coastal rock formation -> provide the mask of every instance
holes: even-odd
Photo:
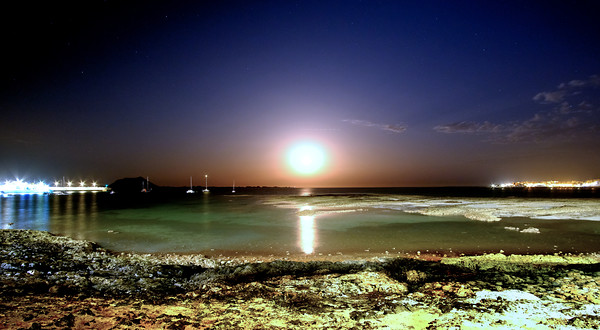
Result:
[[[367,328],[391,327],[395,328],[480,327],[500,326],[505,328],[538,327],[595,328],[600,327],[600,259],[598,255],[507,256],[502,254],[450,258],[434,261],[405,258],[364,260],[295,262],[278,260],[248,263],[241,260],[216,260],[197,255],[158,255],[114,254],[92,243],[52,235],[46,232],[19,230],[2,230],[0,234],[0,327],[7,328],[166,328],[177,329],[242,327],[247,328],[296,328],[300,327]]]
[[[138,193],[144,190],[146,191],[155,190],[158,186],[151,182],[147,181],[147,179],[142,177],[135,178],[125,178],[119,179],[108,186],[113,191],[119,193],[123,193],[127,194]]]

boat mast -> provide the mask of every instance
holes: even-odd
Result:
[[[205,190],[204,188],[203,192],[209,192],[207,185],[207,179],[208,175],[205,174]]]

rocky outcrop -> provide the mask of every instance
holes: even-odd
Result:
[[[112,191],[123,194],[130,194],[139,193],[143,191],[150,191],[155,190],[160,187],[151,182],[148,182],[146,178],[140,177],[135,178],[125,178],[119,179],[108,186]]]
[[[0,292],[5,299],[0,303],[0,327],[19,328],[71,327],[80,328],[178,328],[233,327],[254,328],[273,327],[292,328],[305,327],[372,328],[392,326],[396,328],[410,327],[423,328],[474,326],[594,328],[600,326],[600,268],[597,255],[575,256],[507,256],[499,254],[428,261],[407,258],[339,261],[280,261],[246,263],[208,259],[202,256],[114,254],[92,243],[52,235],[45,232],[21,230],[2,230],[0,234]]]

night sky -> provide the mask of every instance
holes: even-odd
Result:
[[[199,186],[207,173],[210,185],[262,185],[326,187],[486,185],[505,181],[552,179],[594,179],[600,175],[600,3],[592,1],[116,1],[25,1],[0,5],[2,43],[0,81],[0,179],[94,179],[105,185],[124,177],[148,176],[158,185],[185,186],[192,175]],[[326,162],[319,172],[308,175],[294,172],[285,161],[292,144],[307,140],[325,150]]]

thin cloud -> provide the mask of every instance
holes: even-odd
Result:
[[[370,127],[398,134],[405,132],[407,130],[407,126],[403,124],[386,124],[376,123],[364,120],[348,119],[344,119],[343,122],[346,122],[356,126]]]
[[[560,139],[567,140],[583,137],[593,137],[600,134],[597,129],[600,125],[598,117],[600,110],[590,99],[597,101],[597,90],[600,85],[600,76],[594,75],[585,80],[573,80],[558,85],[557,90],[537,93],[532,99],[541,104],[551,105],[550,109],[536,113],[531,118],[521,121],[517,121],[505,124],[497,124],[486,121],[482,122],[469,122],[465,121],[435,126],[434,130],[441,133],[450,134],[454,133],[487,135],[487,141],[498,143],[513,143],[532,142],[536,143]]]
[[[600,85],[600,76],[596,75],[591,75],[588,79],[584,80],[572,80],[568,82],[559,84],[556,90],[548,92],[546,91],[536,94],[533,98],[534,101],[544,104],[553,103],[560,103],[570,96],[578,95],[582,93],[584,89],[599,87]]]
[[[559,138],[565,140],[571,139],[586,131],[586,123],[575,117],[568,117],[544,113],[538,113],[529,119],[512,125],[505,136],[496,137],[496,142],[536,142],[536,143]]]
[[[14,135],[2,135],[4,136],[0,136],[0,141],[7,141],[16,143],[21,144],[38,144],[39,142],[38,140]]]
[[[593,127],[590,123],[577,117],[569,117],[547,113],[538,113],[529,119],[505,125],[495,124],[488,122],[479,123],[473,122],[462,122],[443,125],[439,125],[433,128],[438,132],[448,134],[459,133],[457,134],[483,135],[487,136],[486,141],[496,143],[509,143],[532,142],[539,143],[545,141],[559,139],[567,140],[575,138],[583,134],[588,134],[594,132]]]
[[[560,89],[573,88],[579,88],[595,86],[600,86],[600,76],[598,75],[592,75],[586,80],[572,80],[566,83],[562,83],[558,85],[559,90]]]
[[[562,102],[567,94],[567,91],[561,90],[557,90],[559,91],[547,92],[541,92],[537,94],[533,97],[533,100],[540,103],[558,103]]]
[[[448,124],[435,126],[434,129],[435,130],[442,133],[467,133],[471,134],[482,133],[496,133],[502,131],[503,129],[502,125],[494,124],[487,121],[482,123],[462,121],[463,122],[459,122]]]
[[[585,113],[592,113],[595,109],[594,110],[594,105],[585,100],[576,105],[573,105],[568,102],[563,102],[555,109],[558,113],[562,114]]]

